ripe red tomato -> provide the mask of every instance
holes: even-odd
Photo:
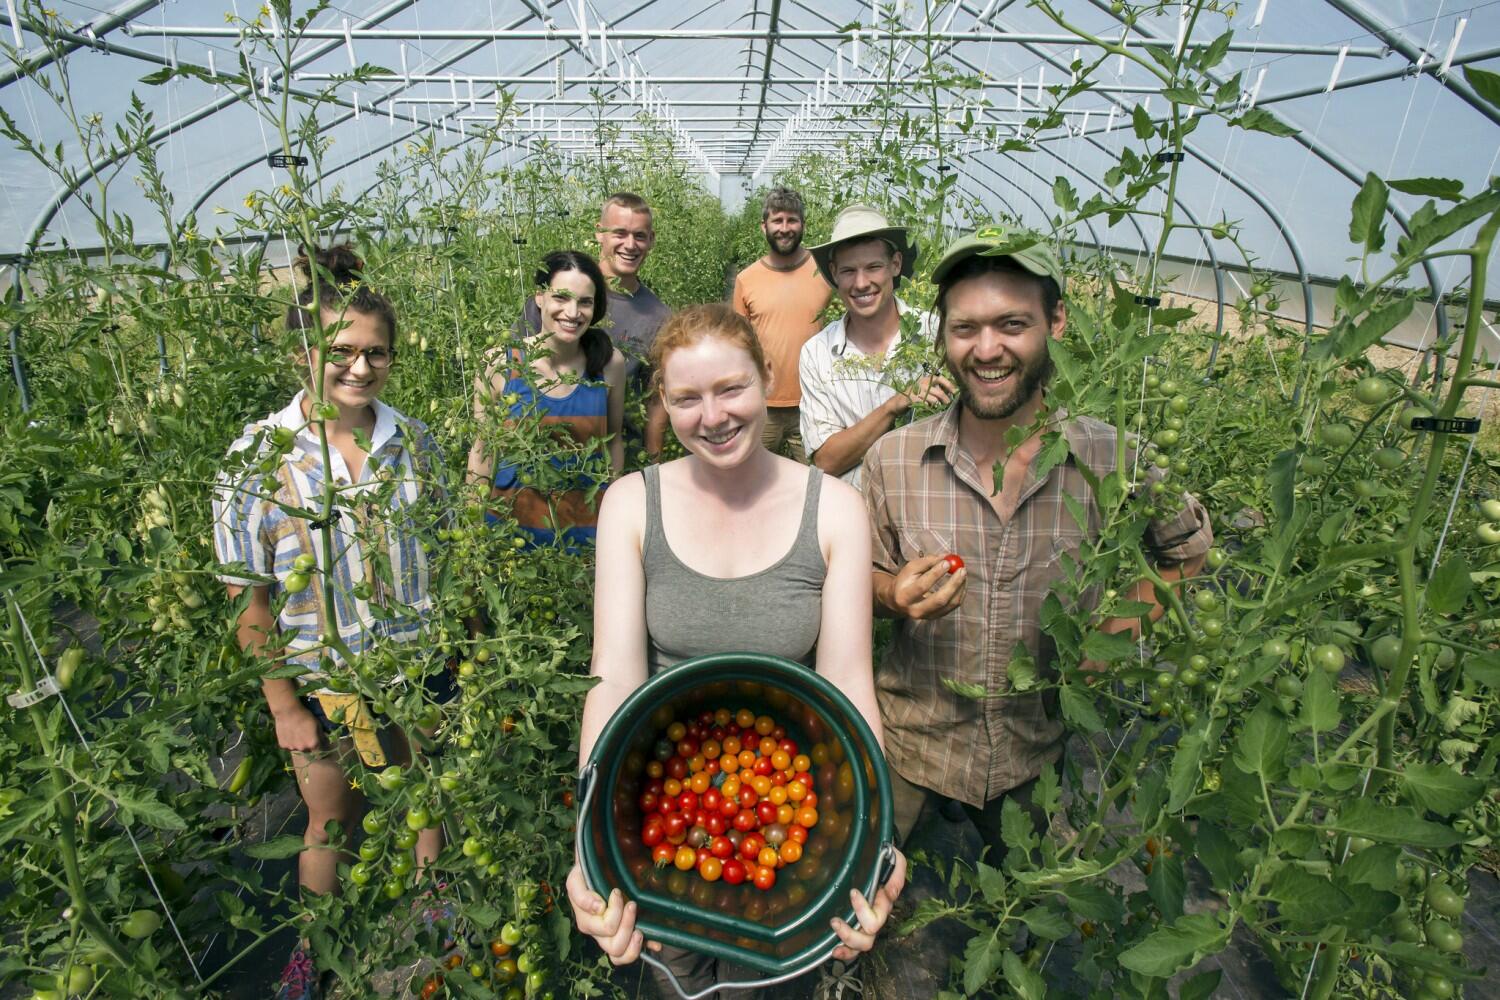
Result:
[[[717,858],[722,859],[731,857],[734,853],[734,846],[728,838],[723,836],[715,836],[711,841],[709,847],[710,852]]]
[[[688,773],[688,768],[686,760],[679,756],[672,756],[666,762],[665,768],[667,775],[680,781],[686,777]]]
[[[684,791],[678,797],[678,807],[682,812],[690,814],[698,808],[699,796],[691,791]]]
[[[961,556],[954,554],[948,554],[943,557],[943,560],[946,565],[948,574],[952,574],[963,568],[965,564]]]
[[[667,836],[670,837],[680,834],[685,834],[687,829],[687,818],[679,812],[674,812],[667,815],[664,820],[664,829]]]
[[[639,809],[644,813],[649,813],[656,810],[659,803],[659,799],[658,795],[648,791],[641,794],[638,800]]]
[[[778,750],[787,753],[791,758],[795,758],[798,754],[798,746],[796,742],[788,738],[783,738],[778,743]]]
[[[654,847],[652,853],[652,860],[659,867],[663,867],[667,865],[672,864],[676,853],[676,847],[666,843],[661,843]]]
[[[700,803],[705,810],[713,812],[718,811],[723,801],[723,797],[717,788],[711,787],[700,796]]]
[[[665,841],[666,833],[664,821],[657,817],[653,817],[648,819],[642,828],[641,838],[643,843],[649,847],[654,847]]]
[[[774,868],[766,867],[759,867],[755,873],[754,884],[756,888],[763,891],[771,889],[775,885],[776,879],[776,872]]]
[[[732,885],[737,885],[743,883],[746,877],[746,868],[743,862],[736,858],[725,859],[722,868],[722,877],[725,882]]]
[[[742,839],[739,849],[740,856],[753,861],[758,855],[761,849],[766,846],[765,838],[757,833],[751,833]]]
[[[757,805],[756,810],[757,817],[762,825],[767,825],[774,824],[777,820],[777,805],[768,799],[760,801]]]
[[[738,793],[738,800],[741,807],[747,809],[755,806],[759,798],[754,788],[747,784],[742,784]]]
[[[711,835],[716,836],[724,834],[729,828],[728,822],[722,814],[718,813],[712,813],[707,815],[704,826]]]
[[[773,760],[769,757],[757,757],[751,771],[756,775],[763,776],[769,776],[775,771]]]
[[[699,745],[697,741],[692,739],[685,739],[676,744],[676,755],[685,760],[690,759],[698,753],[699,749]]]
[[[734,829],[743,832],[748,832],[754,829],[758,822],[756,815],[752,810],[742,810],[733,817],[732,824]]]
[[[723,797],[719,809],[720,815],[727,819],[734,817],[740,810],[740,806],[736,797]]]

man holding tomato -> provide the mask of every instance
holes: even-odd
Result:
[[[872,523],[874,611],[897,621],[893,642],[875,678],[893,783],[898,838],[905,841],[930,794],[958,800],[992,850],[1005,851],[1001,831],[1002,805],[1011,798],[1045,824],[1030,800],[1039,773],[1061,756],[1064,732],[1054,707],[1042,693],[973,698],[954,693],[946,680],[1002,694],[1013,658],[1024,655],[1045,672],[1055,652],[1040,622],[1043,603],[1066,563],[1099,529],[1090,479],[1097,481],[1115,469],[1117,431],[1106,423],[1049,406],[1046,392],[1052,368],[1047,341],[1063,337],[1067,324],[1063,274],[1054,250],[1037,235],[993,226],[953,242],[934,269],[939,321],[936,343],[958,391],[958,401],[942,412],[886,434],[871,447],[864,461],[864,492]],[[1164,580],[1196,575],[1213,540],[1207,513],[1195,499],[1185,495],[1179,513],[1150,522],[1143,540]],[[1060,435],[1067,454],[1038,473],[1037,455]],[[1150,619],[1162,613],[1151,587],[1143,584],[1124,597],[1153,605]],[[1102,622],[1104,631],[1139,631],[1140,619]],[[1087,523],[1076,523],[1069,506],[1088,512]]]

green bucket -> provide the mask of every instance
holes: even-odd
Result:
[[[743,965],[767,976],[753,982],[717,984],[713,989],[755,988],[791,979],[828,960],[840,942],[828,924],[834,916],[857,926],[848,891],[856,887],[869,899],[889,875],[895,859],[890,775],[872,731],[846,696],[824,678],[802,664],[764,654],[730,653],[694,658],[658,674],[628,697],[605,726],[579,779],[576,849],[588,885],[603,897],[616,888],[638,904],[637,922],[645,938]],[[702,880],[696,873],[655,867],[640,834],[642,814],[637,800],[641,771],[666,720],[689,718],[720,707],[772,715],[805,753],[815,749],[813,771],[820,819],[809,835],[803,859],[781,869],[771,890]],[[671,975],[648,951],[641,957]]]

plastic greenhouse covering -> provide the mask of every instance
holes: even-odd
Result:
[[[425,132],[444,144],[472,143],[503,106],[512,109],[490,154],[499,161],[522,161],[541,140],[581,153],[592,148],[601,125],[617,124],[625,137],[647,117],[667,125],[704,180],[731,208],[802,151],[847,149],[843,141],[872,133],[872,124],[841,113],[883,90],[923,111],[921,38],[930,36],[951,73],[978,77],[981,86],[934,90],[967,158],[959,184],[996,211],[1039,225],[1052,216],[1051,184],[1060,175],[1086,199],[1127,142],[1132,109],[1165,114],[1159,82],[1136,64],[1110,59],[1091,72],[1092,86],[1057,103],[1052,96],[1099,53],[1027,3],[806,3],[771,0],[677,8],[654,3],[488,2],[438,8],[414,0],[317,10],[293,54],[290,74],[262,47],[244,46],[240,18],[277,20],[243,3],[137,0],[109,10],[62,2],[48,9],[67,55],[69,96],[79,113],[119,122],[134,96],[152,117],[165,187],[205,233],[225,223],[213,212],[277,181],[267,157],[278,137],[216,75],[247,71],[264,93],[286,86],[309,95],[332,87],[339,108],[319,116],[329,148],[321,176],[348,196],[371,188],[382,160]],[[1238,81],[1237,102],[1273,113],[1295,136],[1232,128],[1214,115],[1190,136],[1176,197],[1185,215],[1203,225],[1233,220],[1260,267],[1302,283],[1317,318],[1325,286],[1348,270],[1349,247],[1338,217],[1368,171],[1387,177],[1430,176],[1483,184],[1496,166],[1495,113],[1463,80],[1462,68],[1495,60],[1498,14],[1440,3],[1252,1],[1224,6],[1234,37],[1213,78]],[[0,253],[13,262],[34,250],[97,243],[77,193],[93,177],[68,121],[14,62],[4,75],[0,105],[43,149],[59,146],[78,179],[67,187],[12,144],[5,148]],[[1055,10],[1081,33],[1137,45],[1175,45],[1188,5],[1167,5],[1127,29],[1107,2],[1055,4]],[[1178,278],[1189,290],[1224,300],[1226,264],[1200,234],[1181,230],[1170,237],[1165,253],[1188,264]],[[111,209],[133,220],[141,243],[162,242],[165,223],[137,186],[115,185]],[[6,7],[7,39],[39,73],[49,61],[26,5]],[[1079,233],[1090,243],[1129,253],[1155,244],[1150,228],[1132,220]],[[1396,338],[1418,347],[1435,324],[1429,309],[1404,325]],[[1392,191],[1389,210],[1397,228],[1422,199]],[[1453,288],[1456,261],[1422,275],[1435,292]],[[149,85],[142,78],[165,67],[196,67],[199,73]],[[996,138],[1012,132],[1030,143],[1025,152],[1002,148]],[[957,123],[967,114],[993,130],[958,135]],[[1030,126],[1056,103],[1061,120]]]

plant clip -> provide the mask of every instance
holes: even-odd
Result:
[[[309,520],[309,527],[316,530],[321,530],[325,527],[331,526],[340,518],[341,512],[336,509],[329,513],[328,517],[323,519]]]
[[[1161,151],[1155,154],[1155,161],[1159,163],[1184,162],[1185,158],[1185,153],[1174,151]]]
[[[528,240],[524,237],[513,237],[512,242],[516,245],[526,245]]]
[[[1161,302],[1160,297],[1155,296],[1135,295],[1134,300],[1135,304],[1144,306],[1148,308],[1155,308],[1160,306]]]
[[[311,163],[308,157],[299,155],[290,156],[279,153],[270,153],[267,159],[268,163],[271,167],[284,168],[291,166],[305,167]]]
[[[30,692],[17,692],[7,695],[6,701],[14,708],[19,709],[28,708],[54,695],[58,694],[60,690],[54,677],[50,675],[41,679],[34,690]]]
[[[1431,431],[1440,433],[1473,435],[1479,431],[1481,424],[1480,419],[1470,418],[1413,417],[1410,423],[1411,429],[1418,431]]]

